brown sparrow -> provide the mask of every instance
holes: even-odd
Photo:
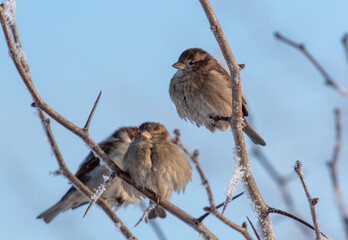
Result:
[[[177,71],[171,80],[169,91],[171,99],[175,104],[180,117],[195,123],[198,127],[203,125],[212,132],[218,129],[225,132],[229,127],[229,120],[232,114],[232,100],[231,79],[228,73],[210,54],[203,50],[198,48],[191,48],[183,52],[180,56],[178,61],[172,65]],[[259,144],[265,146],[265,142],[248,123],[243,117],[243,130],[255,144]],[[242,108],[244,116],[248,116],[248,112],[246,108],[246,102],[243,96],[243,103]]]
[[[129,145],[135,138],[138,132],[138,128],[134,127],[126,127],[118,129],[108,139],[98,145],[103,149],[103,150],[112,160],[116,164],[122,169],[122,160],[127,150]],[[104,176],[111,176],[111,171],[105,166],[100,164],[99,158],[98,158],[91,152],[81,164],[75,176],[85,184],[90,190],[95,191],[104,181]],[[42,218],[47,224],[60,213],[70,209],[74,209],[82,205],[90,202],[90,199],[73,187],[71,187],[69,191],[64,195],[60,201],[44,212],[40,214],[37,218]],[[122,205],[126,206],[130,203],[137,204],[140,200],[140,195],[132,192],[129,195],[124,189],[120,177],[112,180],[103,194],[102,197],[108,200],[109,204],[117,209]]]
[[[131,177],[136,185],[153,191],[157,197],[157,205],[160,199],[164,199],[168,200],[172,197],[172,192],[175,191],[179,193],[184,190],[187,184],[191,179],[191,167],[189,162],[185,155],[180,150],[180,149],[169,140],[170,135],[165,127],[159,123],[145,122],[139,128],[139,133],[135,140],[131,143],[123,160],[124,171],[130,174]],[[154,218],[157,216],[164,218],[166,214],[165,210],[159,206],[157,206],[148,214],[150,219]],[[125,187],[126,191],[130,191],[134,190]]]

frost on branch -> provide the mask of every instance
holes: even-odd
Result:
[[[16,20],[16,1],[14,0],[7,0],[5,3],[5,13],[6,21],[7,21],[9,25],[14,25]]]
[[[229,184],[227,189],[226,194],[228,198],[228,199],[232,198],[238,185],[239,184],[241,179],[244,175],[245,174],[245,170],[243,166],[239,165],[239,163],[240,159],[236,159],[236,165],[233,174],[230,179]]]
[[[20,59],[22,63],[27,61],[26,56],[26,55],[20,44],[21,43],[15,43],[15,46],[17,54]]]

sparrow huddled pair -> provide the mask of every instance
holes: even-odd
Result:
[[[191,168],[188,160],[178,147],[170,142],[168,132],[164,126],[158,123],[145,122],[138,128],[133,127],[121,128],[105,141],[99,145],[120,168],[129,173],[135,184],[153,191],[159,198],[170,199],[173,191],[179,192],[184,190],[187,184],[191,179]],[[227,71],[209,54],[200,48],[192,48],[183,52],[179,58],[178,62],[172,65],[178,69],[171,81],[169,92],[172,100],[175,104],[180,117],[194,122],[199,126],[203,125],[213,132],[217,129],[224,131],[229,128],[229,119],[232,114],[232,102],[231,79]],[[115,178],[107,188],[102,197],[108,200],[111,206],[118,208],[123,205],[136,204],[141,200],[141,195],[132,187],[125,183],[121,179]],[[108,176],[112,173],[104,166],[100,164],[99,159],[90,153],[77,171],[76,175],[89,189],[94,190],[104,181],[102,176]],[[72,186],[59,202],[38,216],[48,223],[58,214],[69,209],[74,209],[89,202],[90,200]],[[265,141],[257,134],[243,117],[243,130],[255,144],[266,145]],[[162,217],[166,216],[165,210],[158,206],[149,212],[149,218]],[[248,116],[245,99],[243,97],[243,116]]]
[[[130,175],[136,185],[151,190],[160,198],[169,200],[173,191],[179,192],[184,190],[187,184],[191,179],[191,166],[185,155],[180,150],[180,149],[169,140],[170,135],[165,127],[158,123],[147,122],[142,124],[139,128],[133,127],[127,127],[121,128],[113,133],[110,137],[99,145],[112,160],[116,164]],[[110,176],[111,172],[106,166],[100,164],[99,159],[91,152],[82,163],[75,176],[85,184],[90,190],[95,191],[104,181],[104,176]],[[142,197],[136,189],[116,177],[108,186],[102,197],[108,200],[109,204],[117,209],[128,204],[138,204]],[[60,201],[44,212],[40,214],[37,218],[42,218],[47,224],[60,213],[70,209],[74,209],[89,202],[91,200],[72,186],[69,191],[64,195]],[[151,219],[158,216],[164,218],[167,214],[161,207],[157,206],[151,210],[148,217]]]

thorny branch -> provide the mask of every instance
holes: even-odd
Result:
[[[181,140],[181,134],[179,130],[175,129],[174,131],[175,135],[175,139],[172,141],[181,148],[190,158],[194,164],[200,176],[202,181],[202,185],[205,187],[208,197],[210,205],[210,207],[206,207],[205,210],[210,213],[214,215],[223,222],[227,225],[239,232],[247,239],[250,240],[252,239],[246,228],[247,227],[240,226],[234,223],[229,220],[218,211],[216,206],[214,202],[213,195],[208,181],[199,163],[199,151],[195,150],[193,154],[185,147]],[[196,220],[198,223],[203,216]]]
[[[131,185],[145,196],[156,202],[156,197],[154,193],[148,190],[137,187],[130,178],[128,174],[121,170],[110,158],[93,140],[84,128],[80,128],[69,121],[60,115],[47,105],[41,98],[33,85],[30,77],[25,70],[17,53],[14,45],[5,19],[4,10],[4,4],[1,4],[0,9],[0,20],[11,57],[23,81],[34,100],[34,106],[42,110],[67,129],[82,139],[98,157],[103,162],[113,171],[117,171],[117,176]],[[174,205],[167,201],[162,199],[158,204],[200,233],[201,236],[205,239],[218,239],[201,223],[197,224],[194,218]]]
[[[69,180],[73,185],[77,189],[90,198],[94,193],[87,188],[80,180],[73,175],[67,167],[56,142],[50,126],[50,119],[46,118],[45,113],[41,109],[37,108],[38,114],[44,129],[46,135],[48,139],[52,150],[57,160],[59,167],[59,172]],[[126,239],[136,239],[134,235],[131,232],[117,216],[109,205],[107,201],[103,199],[99,199],[97,203],[104,211],[107,215],[114,223],[118,229],[119,229]],[[16,51],[15,54],[17,54],[17,51],[22,51],[20,40],[16,25],[13,20],[10,25],[15,44]],[[7,42],[11,39],[11,35],[7,26],[6,21],[3,10],[5,9],[3,3],[0,7],[0,19],[5,35]],[[21,57],[19,63],[27,74],[31,84],[33,84],[30,75],[30,69],[24,57]]]
[[[330,170],[334,191],[334,196],[343,222],[345,227],[346,237],[348,240],[348,217],[344,202],[342,193],[338,183],[337,172],[337,166],[339,158],[339,154],[341,149],[342,143],[342,130],[340,116],[340,110],[336,108],[335,113],[335,126],[336,138],[333,157],[332,161],[328,162],[328,165]]]
[[[279,40],[297,49],[303,53],[308,59],[317,69],[324,78],[327,85],[332,87],[344,96],[348,98],[348,91],[340,85],[335,82],[318,62],[307,50],[304,45],[304,44],[297,43],[285,37],[279,33],[275,31],[275,37]]]
[[[313,222],[316,235],[316,239],[319,240],[321,239],[321,235],[320,232],[317,218],[315,210],[315,205],[318,203],[319,199],[317,198],[312,198],[309,191],[305,181],[304,176],[302,169],[302,164],[300,161],[296,161],[296,163],[294,169],[300,178],[302,184],[307,197],[311,212]]]
[[[245,173],[243,176],[243,182],[248,193],[255,208],[262,231],[262,235],[264,239],[274,239],[273,227],[270,219],[268,215],[268,206],[264,201],[258,189],[251,170],[245,145],[244,137],[242,131],[242,97],[240,73],[240,69],[234,57],[230,48],[215,14],[208,0],[199,0],[202,6],[210,24],[211,29],[220,47],[230,71],[231,78],[232,98],[232,115],[230,123],[234,138],[236,155],[238,160],[237,164],[241,166],[245,169]]]

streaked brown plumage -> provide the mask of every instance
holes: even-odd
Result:
[[[122,160],[127,150],[129,145],[135,138],[138,132],[138,128],[134,127],[125,127],[117,130],[105,141],[98,145],[108,154],[115,164],[122,168]],[[110,176],[111,172],[106,166],[100,164],[99,159],[91,152],[81,164],[75,176],[85,184],[88,188],[94,192],[104,181],[103,176]],[[40,214],[37,218],[42,218],[47,224],[60,213],[70,209],[74,209],[84,204],[88,203],[91,200],[72,186],[69,191],[64,195],[60,201],[44,212]],[[132,193],[128,194],[124,189],[120,179],[117,178],[112,181],[103,194],[102,197],[108,200],[109,204],[117,209],[123,205],[126,206],[130,203],[137,204],[140,200],[140,195],[136,193]]]
[[[198,48],[191,48],[183,52],[176,63],[172,65],[177,71],[171,80],[169,91],[171,99],[175,103],[178,113],[181,118],[187,119],[199,126],[203,125],[213,132],[217,129],[225,132],[229,127],[229,122],[225,121],[232,116],[232,100],[231,79],[228,73],[210,54],[203,50]],[[255,131],[243,117],[243,130],[251,139],[255,144],[266,145],[265,141]],[[245,99],[243,97],[243,112],[244,116],[248,116]]]
[[[131,143],[123,160],[123,166],[125,171],[129,173],[136,185],[142,187],[146,188],[154,192],[159,198],[168,200],[172,197],[172,192],[175,191],[179,193],[184,190],[187,184],[191,179],[191,167],[189,162],[185,155],[180,150],[180,149],[169,140],[170,135],[164,126],[158,123],[146,122],[139,127],[139,133],[135,140]],[[149,219],[158,216],[162,218],[166,216],[165,210],[158,206],[149,213]],[[125,187],[126,191],[132,191],[133,189]]]

